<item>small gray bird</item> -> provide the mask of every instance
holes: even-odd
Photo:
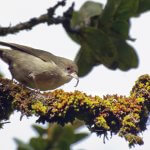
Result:
[[[68,82],[73,78],[77,79],[77,83],[76,86],[78,85],[79,79],[77,75],[78,71],[78,68],[76,64],[72,61],[68,59],[62,57],[56,56],[48,52],[41,50],[17,44],[4,42],[0,42],[0,45],[5,46],[10,48],[12,49],[8,49],[0,48],[0,56],[4,62],[5,61],[9,66],[9,69],[12,75],[12,77],[21,83],[31,88],[36,89],[43,91],[55,89],[64,84]]]

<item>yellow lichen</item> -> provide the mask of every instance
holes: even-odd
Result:
[[[39,112],[45,114],[47,111],[47,107],[43,105],[44,104],[40,101],[36,101],[36,103],[32,104],[32,108],[35,112]]]
[[[102,98],[98,96],[91,96],[79,91],[70,92],[66,92],[62,90],[57,90],[50,92],[45,92],[40,99],[35,91],[31,91],[27,88],[21,87],[8,80],[4,80],[0,79],[1,97],[5,97],[2,99],[9,99],[8,95],[12,95],[11,99],[13,104],[14,109],[20,111],[24,114],[30,116],[33,114],[37,115],[39,118],[38,122],[46,122],[44,121],[52,122],[56,122],[63,125],[68,122],[72,122],[75,118],[82,119],[91,131],[95,132],[99,135],[105,134],[108,130],[112,133],[119,133],[119,136],[126,138],[130,142],[131,146],[133,144],[140,143],[140,139],[138,139],[138,133],[146,129],[146,123],[150,110],[150,79],[149,75],[143,75],[136,81],[135,85],[130,93],[130,96],[107,95]]]
[[[96,125],[103,128],[107,130],[111,129],[110,128],[107,124],[107,122],[103,116],[100,116],[96,118]]]

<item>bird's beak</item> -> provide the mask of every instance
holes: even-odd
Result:
[[[73,87],[77,87],[79,82],[79,78],[76,72],[74,72],[70,74],[71,77],[76,79],[77,81],[76,85]]]

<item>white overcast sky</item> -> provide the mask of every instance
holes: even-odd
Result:
[[[150,13],[146,13],[138,18],[133,18],[132,21],[131,36],[137,40],[132,44],[137,51],[140,61],[138,69],[133,69],[127,72],[122,72],[118,70],[114,71],[109,70],[101,65],[97,67],[87,76],[81,79],[79,85],[76,89],[86,92],[88,94],[98,95],[100,96],[108,94],[116,94],[128,95],[135,81],[139,76],[144,74],[149,73],[150,53],[149,49],[150,39]],[[35,26],[32,31],[22,31],[14,35],[9,35],[4,37],[0,37],[0,40],[18,43],[49,51],[57,55],[72,59],[74,58],[80,46],[70,40],[60,25],[47,26],[46,24]],[[56,0],[1,0],[0,5],[0,25],[5,26],[14,25],[20,22],[26,21],[32,17],[37,17],[41,14],[45,13],[47,8],[51,5],[55,4]],[[29,138],[35,134],[31,128],[31,124],[35,123],[36,117],[27,118],[24,117],[22,121],[19,122],[20,114],[16,112],[12,115],[10,119],[11,123],[5,125],[3,130],[0,131],[0,150],[15,150],[16,146],[13,140],[14,136],[27,142]],[[81,149],[92,150],[108,150],[112,149],[119,150],[129,150],[127,142],[119,137],[115,136],[104,144],[102,143],[103,139],[98,137],[94,133],[89,138],[78,144],[72,147],[73,150]],[[150,138],[150,129],[141,134],[144,139],[145,144],[142,146],[137,146],[131,150],[147,150],[150,146],[149,140]],[[11,77],[6,64],[0,61],[0,70],[4,73],[6,77],[10,78]],[[74,79],[72,82],[62,87],[65,91],[76,90],[73,86],[75,83]],[[76,10],[86,1],[84,0],[76,0]],[[57,12],[59,14],[65,9],[60,8]],[[105,4],[107,0],[96,0]],[[68,6],[71,4],[72,0],[68,0]],[[84,128],[80,131],[88,131],[87,128]]]

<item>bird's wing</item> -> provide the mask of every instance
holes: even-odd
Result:
[[[31,55],[35,56],[43,60],[44,61],[48,62],[52,62],[53,61],[54,63],[54,59],[56,56],[48,52],[41,50],[32,48],[32,47],[25,46],[13,43],[9,43],[0,41],[0,45],[8,47],[15,50],[21,51],[25,53],[27,53]]]

